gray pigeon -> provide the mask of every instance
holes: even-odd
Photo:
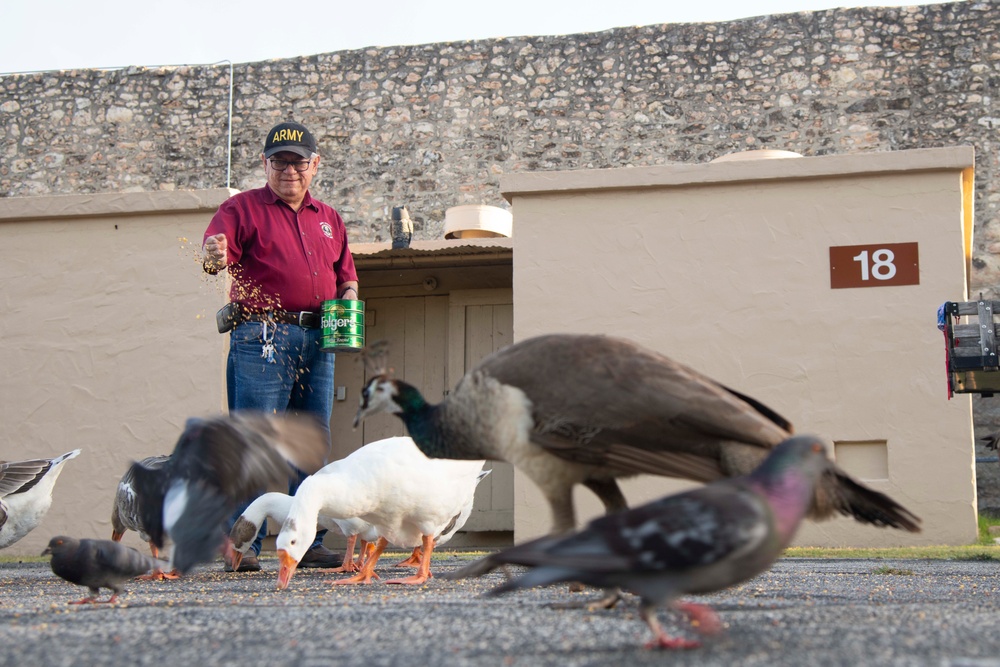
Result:
[[[816,485],[834,469],[821,442],[813,436],[800,435],[787,439],[774,448],[762,464],[748,475],[725,479],[590,522],[586,528],[566,536],[548,536],[498,552],[454,572],[438,575],[444,579],[459,579],[483,574],[507,563],[532,567],[527,573],[491,591],[489,595],[560,582],[579,582],[604,589],[623,588],[641,596],[640,615],[655,635],[648,648],[697,648],[698,642],[666,635],[656,619],[657,606],[668,605],[695,620],[700,633],[710,634],[722,628],[719,619],[709,607],[677,599],[684,595],[712,593],[745,581],[767,570],[792,540],[813,499]]]
[[[51,568],[56,575],[69,582],[87,587],[92,595],[69,604],[113,603],[124,590],[123,583],[128,580],[160,566],[160,562],[144,555],[133,549],[110,540],[94,539],[77,539],[66,536],[55,536],[41,555],[51,555]],[[101,587],[112,591],[111,597],[104,601],[97,600]]]
[[[63,455],[49,459],[36,459],[20,461],[0,461],[0,548],[7,547],[19,540],[36,527],[48,511],[52,501],[52,491],[66,461],[79,455],[81,450],[77,449]]]
[[[286,483],[294,473],[290,463],[309,474],[321,468],[329,452],[329,436],[310,415],[279,415],[250,412],[241,412],[225,416],[189,419],[168,461],[161,468],[149,468],[137,462],[131,466],[132,485],[137,495],[139,516],[144,529],[155,546],[162,550],[168,539],[173,541],[172,566],[182,575],[198,564],[210,561],[221,549],[231,556],[224,523],[234,512],[238,502],[255,496],[271,484]]]

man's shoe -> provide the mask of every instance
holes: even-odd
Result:
[[[249,553],[242,558],[239,567],[234,571],[239,572],[253,572],[260,571],[261,567],[257,556],[256,556],[251,553]],[[234,572],[231,562],[225,559],[224,570],[226,572]]]
[[[321,545],[312,548],[305,554],[299,563],[298,568],[336,568],[341,566],[343,562],[343,555],[337,554]]]

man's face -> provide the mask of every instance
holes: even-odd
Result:
[[[300,204],[304,197],[317,170],[319,162],[319,155],[309,160],[293,152],[283,151],[264,159],[267,182],[271,189],[282,199],[291,204],[296,205]],[[285,166],[280,170],[274,167],[272,161],[280,162],[278,166]],[[296,169],[307,163],[308,167],[303,172]]]

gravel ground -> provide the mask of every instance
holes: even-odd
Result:
[[[264,557],[261,573],[223,574],[220,565],[200,569],[183,579],[171,582],[132,581],[116,605],[66,605],[86,592],[52,575],[47,563],[0,563],[0,664],[39,667],[81,665],[293,665],[303,667],[360,664],[367,666],[540,666],[629,665],[896,666],[1000,667],[1000,561],[854,560],[781,559],[772,570],[741,586],[699,599],[717,609],[725,627],[721,634],[708,638],[701,649],[664,652],[642,648],[651,635],[636,613],[636,599],[630,596],[613,611],[553,610],[549,603],[593,597],[594,592],[570,594],[565,585],[520,592],[497,598],[481,598],[481,594],[505,578],[499,571],[476,580],[450,581],[435,579],[423,586],[388,586],[378,582],[365,586],[330,587],[330,576],[313,570],[298,570],[287,591],[275,591],[277,560]],[[664,610],[659,614],[667,633],[693,637],[697,634],[674,613]],[[441,573],[467,563],[459,554],[436,555],[434,570]],[[407,572],[390,566],[406,554],[386,554],[379,570],[385,579]]]

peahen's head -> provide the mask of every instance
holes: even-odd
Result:
[[[354,420],[355,428],[369,415],[385,412],[400,415],[425,405],[424,401],[418,390],[405,382],[391,378],[386,375],[377,375],[370,380],[362,390],[359,409]]]

